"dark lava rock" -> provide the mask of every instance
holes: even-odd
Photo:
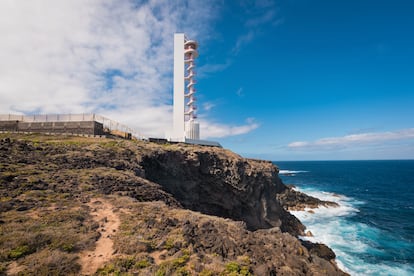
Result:
[[[320,243],[314,243],[307,241],[301,241],[302,245],[306,247],[312,255],[313,254],[319,256],[319,257],[329,261],[333,260],[336,258],[336,254],[334,253],[332,249],[325,245]]]
[[[277,194],[276,197],[282,206],[287,210],[303,210],[306,208],[317,208],[320,206],[325,206],[336,207],[340,206],[337,203],[329,201],[323,201],[319,199],[305,194],[298,191],[294,190],[294,186],[289,186],[282,192]]]
[[[296,235],[302,234],[305,228],[298,219],[286,211],[275,198],[276,193],[286,190],[278,175],[278,169],[271,162],[245,159],[227,150],[198,147],[197,148],[183,147],[183,150],[167,151],[156,151],[143,157],[141,164],[148,179],[163,186],[166,191],[170,193],[186,208],[208,214],[245,222],[249,230],[253,230],[265,228],[278,227],[283,231]]]
[[[324,271],[325,275],[344,275],[341,271],[329,261],[335,258],[334,252],[322,244],[302,243],[294,236],[303,235],[305,228],[298,219],[290,214],[287,209],[298,204],[317,205],[321,202],[286,187],[279,178],[277,168],[270,162],[243,158],[225,149],[184,145],[158,145],[150,143],[127,141],[115,142],[108,140],[66,143],[64,139],[49,143],[43,142],[31,142],[20,139],[0,139],[0,193],[4,198],[0,204],[0,211],[5,212],[16,210],[28,212],[42,204],[42,200],[63,197],[86,202],[88,197],[105,194],[129,196],[147,204],[156,201],[162,201],[167,205],[166,209],[176,213],[183,212],[182,207],[210,215],[223,217],[219,219],[199,214],[203,219],[194,223],[189,217],[186,223],[173,218],[155,220],[152,209],[146,222],[151,230],[158,229],[163,233],[180,228],[185,243],[189,244],[201,255],[216,254],[227,260],[232,260],[244,255],[250,256],[254,275],[321,275],[320,271]],[[178,250],[182,246],[177,242],[173,249]]]

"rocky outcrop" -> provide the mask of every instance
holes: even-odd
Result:
[[[320,243],[313,243],[309,241],[306,241],[302,240],[301,242],[303,246],[307,248],[310,254],[313,254],[318,256],[319,257],[329,261],[333,261],[336,257],[336,254],[333,252],[334,251],[325,245]]]
[[[47,255],[62,256],[75,275],[80,267],[73,264],[79,250],[91,247],[95,239],[95,226],[91,216],[87,212],[90,199],[97,196],[110,196],[122,211],[120,231],[113,234],[117,251],[137,263],[124,271],[122,267],[119,272],[155,273],[169,268],[173,274],[186,266],[198,273],[213,267],[217,267],[216,275],[234,266],[231,262],[238,262],[239,268],[246,266],[247,272],[257,275],[339,275],[343,274],[332,262],[336,255],[326,246],[302,242],[295,237],[302,234],[305,228],[298,219],[284,209],[293,201],[303,202],[305,197],[287,188],[278,177],[278,169],[271,162],[247,159],[224,149],[181,144],[163,145],[134,141],[32,135],[0,134],[0,182],[2,225],[11,231],[16,228],[20,229],[16,235],[0,235],[0,275],[13,261],[30,269],[30,264]],[[58,225],[65,225],[66,241],[70,235],[71,244],[61,244]],[[28,228],[33,229],[41,239],[26,237]],[[60,259],[48,259],[49,271]],[[135,200],[126,207],[126,197]],[[122,262],[114,261],[113,266],[121,266]],[[239,261],[247,256],[250,262]],[[37,274],[28,269],[25,274]]]
[[[286,210],[293,211],[302,211],[306,208],[314,209],[320,206],[331,207],[338,207],[339,205],[335,202],[328,201],[324,201],[295,190],[293,186],[288,186],[285,190],[279,193],[277,193],[276,197],[280,203]]]
[[[303,233],[304,227],[296,218],[282,208],[278,201],[274,198],[276,194],[285,190],[286,188],[278,177],[278,169],[270,162],[249,159],[245,159],[227,150],[213,148],[193,147],[184,147],[178,151],[166,150],[154,152],[143,157],[141,164],[148,179],[163,186],[171,194],[186,208],[208,214],[246,222],[248,229],[252,230],[275,227],[279,227],[282,231],[297,235]]]
[[[39,144],[16,140],[5,139],[0,146],[9,164],[21,163],[26,165],[28,175],[20,173],[18,177],[12,174],[3,175],[8,187],[19,187],[19,192],[28,189],[52,189],[62,193],[82,189],[89,185],[92,190],[96,189],[106,194],[116,193],[130,196],[142,201],[161,200],[172,206],[182,206],[189,209],[245,222],[249,230],[278,227],[283,231],[296,235],[303,234],[304,226],[293,216],[285,210],[274,197],[287,189],[278,176],[278,169],[270,162],[258,160],[245,159],[225,149],[183,145],[164,146],[152,144],[135,144],[129,141],[111,141],[101,144],[83,145],[59,143]],[[5,195],[13,194],[17,190],[6,190]],[[77,170],[76,174],[66,174],[61,172]],[[50,173],[44,170],[53,167]],[[32,175],[33,170],[37,170],[36,174]],[[55,183],[66,183],[59,186]]]

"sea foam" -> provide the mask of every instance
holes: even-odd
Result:
[[[305,173],[308,171],[302,171],[298,170],[300,171],[290,170],[279,170],[279,174],[284,175],[288,175],[300,173]]]
[[[353,222],[350,218],[359,212],[358,206],[365,203],[343,195],[309,189],[301,189],[295,188],[295,189],[322,200],[335,202],[340,205],[337,207],[329,207],[323,206],[313,209],[308,208],[303,211],[291,211],[291,213],[301,220],[301,221],[313,235],[312,237],[304,236],[299,238],[306,240],[323,243],[327,245],[333,249],[337,256],[336,261],[339,267],[344,271],[353,275],[411,275],[412,270],[408,265],[402,264],[397,268],[392,262],[379,264],[369,262],[371,256],[377,256],[383,254],[381,246],[376,243],[381,237],[380,230],[371,226],[357,222]]]

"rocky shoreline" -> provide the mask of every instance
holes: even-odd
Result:
[[[120,226],[109,236],[113,246],[113,253],[105,264],[96,271],[96,275],[115,273],[134,273],[138,275],[313,275],[347,275],[336,266],[334,252],[324,245],[301,241],[297,237],[304,234],[305,226],[287,211],[324,205],[333,206],[332,203],[319,201],[284,185],[278,175],[278,169],[270,162],[243,158],[232,152],[224,149],[181,144],[165,145],[135,141],[36,135],[0,134],[0,188],[2,196],[0,203],[0,274],[54,274],[77,275],[84,270],[79,258],[96,247],[96,241],[104,234],[94,220],[90,201],[99,199],[113,209],[112,215],[116,214]],[[55,271],[57,262],[65,272]],[[65,233],[65,238],[60,238],[59,233]],[[29,236],[26,229],[33,229]]]
[[[339,207],[338,203],[330,201],[324,201],[301,192],[295,190],[295,186],[291,185],[286,185],[287,188],[281,193],[278,193],[276,196],[281,205],[288,211],[303,211],[306,209],[315,209],[321,206],[328,207]],[[313,210],[308,210],[311,212]]]

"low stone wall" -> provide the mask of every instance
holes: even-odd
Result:
[[[15,121],[16,120],[12,121],[0,121],[0,130],[5,131],[18,131],[18,125],[19,121]]]
[[[11,121],[0,121],[0,131],[18,131],[25,132],[48,133],[65,133],[74,134],[97,135],[104,135],[103,124],[95,121],[83,121],[61,122],[33,122]]]

